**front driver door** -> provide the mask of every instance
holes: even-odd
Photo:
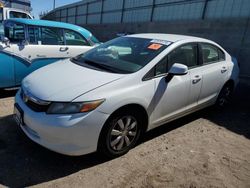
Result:
[[[191,89],[191,78],[194,72],[191,71],[187,71],[189,72],[185,75],[178,76],[176,75],[172,77],[166,76],[168,77],[161,77],[155,78],[155,88],[154,105],[151,110],[153,113],[153,123],[152,121],[154,127],[158,126],[179,116],[180,115],[184,115],[188,109],[187,110],[187,106],[191,103],[197,103],[199,92],[194,92],[192,93]],[[198,62],[197,60],[198,58],[198,49],[196,44],[186,44],[179,47],[174,50],[156,66],[155,71],[155,75],[158,76],[167,72],[171,67],[174,63],[178,63],[186,65],[190,68],[196,66]],[[195,85],[200,89],[201,85]]]

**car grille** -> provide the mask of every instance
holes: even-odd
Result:
[[[46,112],[48,110],[50,103],[45,101],[42,101],[38,99],[34,100],[35,98],[29,94],[26,94],[23,90],[22,88],[20,94],[20,95],[24,103],[31,109],[36,112]]]

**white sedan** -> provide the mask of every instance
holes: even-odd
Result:
[[[48,149],[67,155],[81,155],[98,151],[110,157],[116,157],[124,154],[136,144],[138,140],[145,132],[178,118],[214,104],[222,107],[230,100],[232,93],[238,82],[239,69],[236,59],[231,57],[221,46],[209,40],[189,36],[162,34],[135,34],[114,39],[74,58],[65,60],[42,68],[27,76],[22,83],[22,87],[15,97],[15,116],[18,123],[29,138]]]

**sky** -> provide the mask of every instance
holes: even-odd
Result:
[[[53,9],[53,6],[54,0],[31,0],[31,5],[33,9],[32,14],[37,19],[39,18],[39,14],[43,11],[49,11]],[[75,3],[73,2],[81,1],[79,0],[56,0],[56,7],[62,6],[68,4]]]

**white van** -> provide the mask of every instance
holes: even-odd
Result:
[[[3,21],[11,18],[20,18],[33,19],[32,15],[28,12],[18,9],[13,8],[5,7],[4,6],[1,2],[0,4],[0,34],[1,36],[4,32],[3,25]]]

